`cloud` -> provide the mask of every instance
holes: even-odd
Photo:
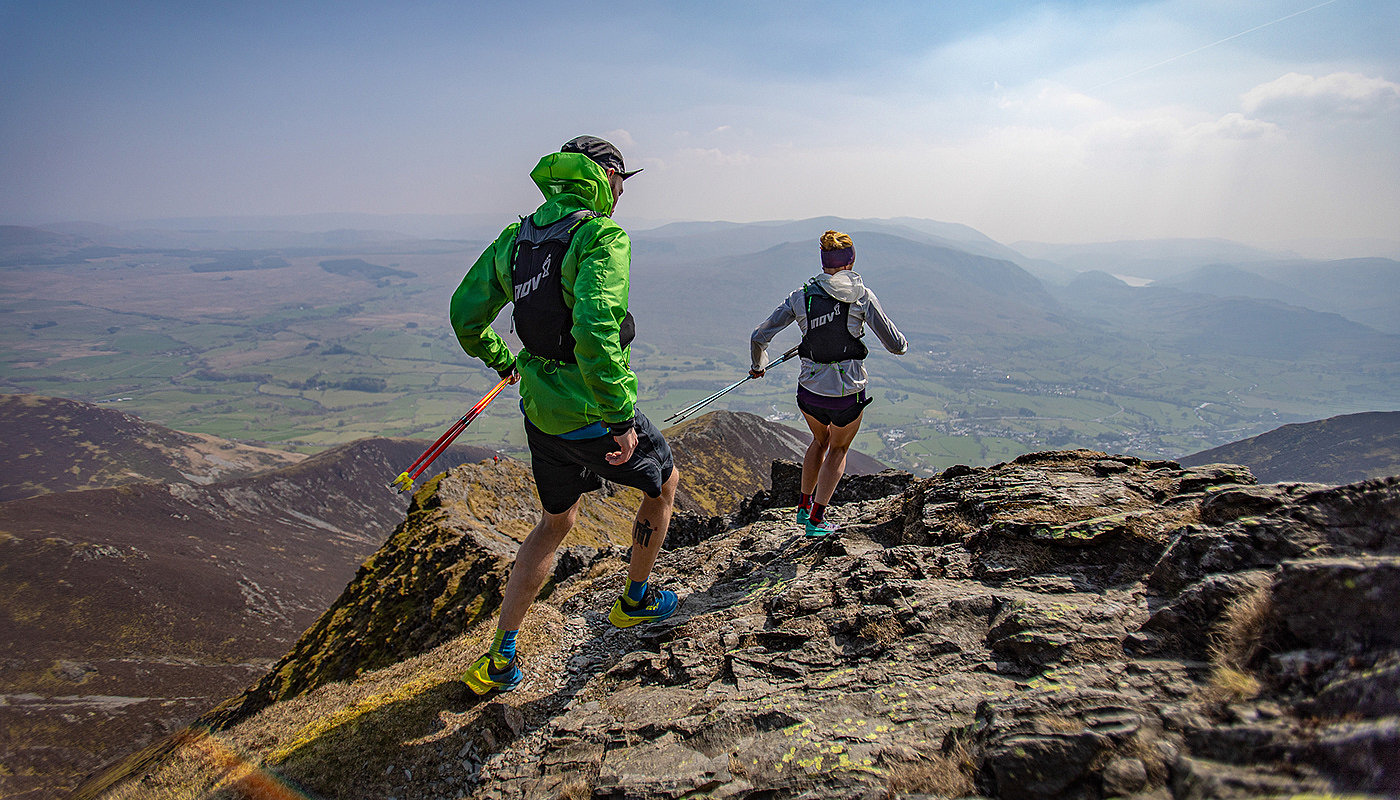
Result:
[[[622,129],[616,129],[603,133],[601,137],[610,142],[619,148],[627,148],[634,147],[636,143],[629,131]]]
[[[1254,87],[1242,95],[1242,106],[1247,113],[1277,118],[1298,116],[1311,117],[1338,116],[1368,118],[1400,110],[1400,84],[1355,73],[1339,72],[1321,77],[1296,73],[1288,73],[1273,81]]]

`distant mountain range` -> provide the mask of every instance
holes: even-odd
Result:
[[[747,335],[785,296],[816,273],[817,238],[826,227],[848,231],[857,239],[857,268],[912,344],[901,359],[875,350],[870,365],[875,396],[856,449],[924,476],[958,463],[992,463],[1045,447],[1088,447],[1167,458],[1295,421],[1386,407],[1400,389],[1400,263],[1382,258],[1307,262],[1222,241],[1177,240],[1092,247],[1102,271],[1075,271],[1073,254],[1047,247],[1017,251],[962,225],[907,218],[864,220],[821,218],[754,223],[682,222],[632,230],[631,306],[639,327],[632,355],[648,414],[662,416],[729,383],[748,367]],[[96,399],[130,397],[152,419],[173,427],[256,440],[327,444],[381,434],[420,436],[455,409],[480,376],[480,366],[462,354],[447,325],[444,303],[482,243],[406,238],[386,225],[305,233],[303,229],[347,221],[316,217],[285,220],[179,220],[132,231],[84,224],[0,228],[0,260],[14,289],[0,306],[0,334],[8,348],[0,366],[0,389]],[[779,372],[724,398],[727,409],[794,420],[789,372]],[[1146,286],[1131,286],[1114,277],[1155,258],[1176,271]],[[518,450],[524,443],[501,419],[490,436]],[[328,262],[363,265],[351,275],[327,275]],[[785,349],[797,339],[793,328],[773,343]],[[496,327],[511,341],[508,316]]]
[[[1270,432],[1180,458],[1179,462],[1187,467],[1213,463],[1227,463],[1247,466],[1261,482],[1307,482],[1334,485],[1346,484],[1369,479],[1400,475],[1400,411],[1351,414],[1312,422],[1286,425]]]
[[[1349,319],[1387,333],[1400,334],[1400,262],[1383,258],[1365,258],[1321,262],[1265,262],[1249,265],[1214,265],[1201,268],[1161,281],[1157,284],[1222,297],[1245,297],[1278,302],[1319,311],[1339,314]]]

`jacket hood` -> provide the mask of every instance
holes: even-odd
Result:
[[[861,276],[853,270],[841,270],[832,275],[824,272],[817,275],[812,281],[818,285],[831,297],[842,302],[853,303],[861,299],[865,293],[865,289]]]
[[[606,215],[611,213],[614,205],[614,199],[605,170],[586,156],[579,153],[553,153],[542,157],[530,175],[546,199],[546,205],[565,196],[575,197],[589,210]],[[550,219],[536,220],[543,224],[554,221]]]

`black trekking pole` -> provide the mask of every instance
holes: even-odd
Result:
[[[742,379],[728,386],[707,398],[691,405],[674,414],[670,417],[666,418],[665,422],[679,422],[692,415],[723,395],[737,388],[744,383],[754,378],[751,376],[747,376]],[[798,354],[799,346],[795,346],[782,356],[768,365],[765,370],[769,369],[792,358]]]

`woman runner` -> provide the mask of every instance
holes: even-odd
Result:
[[[899,356],[907,351],[908,342],[883,311],[874,293],[863,285],[860,275],[853,270],[855,251],[851,237],[829,229],[820,239],[822,271],[788,296],[751,335],[751,378],[762,378],[767,362],[766,347],[776,334],[796,320],[802,333],[801,362],[796,402],[814,436],[803,460],[800,497],[796,517],[809,537],[824,537],[837,529],[826,517],[826,509],[845,468],[846,455],[860,427],[864,408],[870,401],[865,392],[867,377],[863,362],[869,352],[861,340],[867,322],[888,351]]]

